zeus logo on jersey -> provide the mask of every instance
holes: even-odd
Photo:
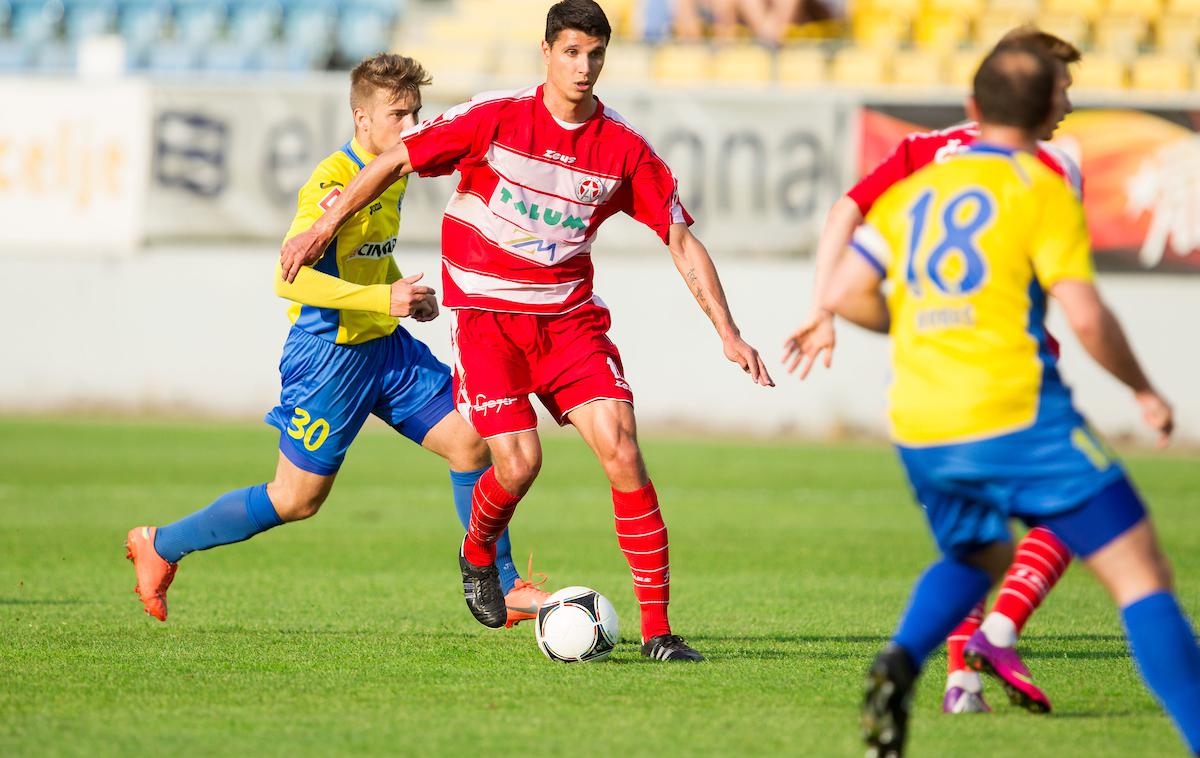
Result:
[[[390,239],[382,242],[365,242],[352,254],[347,259],[378,259],[392,254],[397,244],[397,239],[394,237]]]
[[[544,153],[543,157],[553,160],[559,161],[565,164],[570,165],[576,162],[576,157],[564,155],[553,150],[548,149]]]
[[[571,214],[566,210],[557,209],[523,200],[515,200],[514,191],[508,187],[501,185],[496,196],[500,203],[513,209],[521,216],[530,220],[539,222],[545,226],[579,230],[585,229],[587,225],[587,220]]]

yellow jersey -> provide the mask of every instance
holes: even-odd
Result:
[[[400,209],[409,180],[405,177],[391,186],[373,202],[348,219],[330,242],[323,255],[311,268],[303,267],[293,283],[283,282],[277,270],[276,293],[296,302],[289,308],[289,317],[295,325],[319,337],[341,344],[357,344],[389,335],[396,329],[398,319],[390,315],[390,284],[401,277],[393,256],[400,220]],[[353,138],[339,150],[321,161],[298,194],[297,212],[284,241],[309,228],[338,198],[346,185],[375,156],[365,151]]]
[[[889,391],[889,413],[893,437],[899,445],[920,447],[968,442],[1018,431],[1061,414],[1073,413],[1069,393],[1057,373],[1055,355],[1044,327],[1047,290],[1061,280],[1091,281],[1094,273],[1083,207],[1061,178],[1028,153],[977,143],[944,163],[933,163],[892,187],[876,203],[853,238],[852,247],[874,265],[886,279],[885,290],[890,314],[893,374]]]

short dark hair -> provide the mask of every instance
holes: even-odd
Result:
[[[1009,44],[994,49],[980,65],[973,82],[973,97],[978,108],[981,122],[996,125],[1016,127],[1032,132],[1037,131],[1047,120],[1051,112],[1057,75],[1057,61],[1040,46]]]
[[[544,40],[552,46],[560,32],[567,30],[575,30],[590,36],[604,39],[606,44],[611,40],[612,28],[603,9],[595,0],[562,0],[552,5],[547,14]]]
[[[1066,65],[1080,62],[1082,55],[1080,50],[1073,44],[1053,34],[1044,31],[1030,24],[1026,24],[1017,27],[1006,33],[996,45],[997,49],[1011,45],[1032,45],[1040,47],[1051,56]]]

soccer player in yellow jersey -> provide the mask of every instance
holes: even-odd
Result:
[[[977,73],[967,115],[980,123],[981,136],[970,148],[944,162],[932,164],[893,186],[874,205],[837,269],[823,305],[849,321],[891,335],[893,374],[889,395],[890,428],[902,462],[943,556],[919,578],[895,633],[869,669],[863,713],[864,735],[872,755],[902,754],[913,684],[928,655],[1004,572],[1013,557],[1009,517],[1051,528],[1095,573],[1119,607],[1134,658],[1145,681],[1177,725],[1193,753],[1200,749],[1200,648],[1172,592],[1170,574],[1144,506],[1120,464],[1075,409],[1048,347],[1043,320],[1048,295],[1059,302],[1073,331],[1098,363],[1132,390],[1147,422],[1165,443],[1172,427],[1171,409],[1146,378],[1117,321],[1094,287],[1089,241],[1082,207],[1065,183],[1033,156],[1037,136],[1051,116],[1056,62],[1037,46],[1005,46],[988,55]]]
[[[276,273],[275,292],[294,303],[288,311],[293,324],[285,344],[280,364],[282,387],[280,402],[265,418],[280,430],[277,470],[272,482],[228,492],[207,507],[165,527],[135,527],[127,536],[127,555],[135,564],[138,594],[147,613],[163,621],[167,614],[166,593],[181,558],[191,552],[240,541],[280,524],[312,517],[327,497],[348,448],[369,414],[377,415],[405,437],[446,459],[450,465],[453,495],[461,519],[469,519],[473,486],[490,464],[487,447],[453,405],[450,369],[397,323],[403,316],[426,322],[439,315],[434,289],[418,284],[422,274],[402,277],[392,256],[408,179],[402,178],[344,224],[313,267],[305,267],[291,283]],[[299,193],[297,213],[286,238],[303,232],[338,200],[342,190],[366,163],[398,142],[403,131],[415,125],[421,105],[420,88],[431,81],[423,68],[409,57],[382,54],[362,62],[351,74],[351,105],[355,127],[354,138],[321,162]],[[518,577],[506,535],[497,552],[497,564],[506,598],[509,625],[533,617],[547,593]]]

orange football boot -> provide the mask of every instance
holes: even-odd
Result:
[[[139,526],[129,531],[125,542],[127,559],[133,562],[137,580],[135,590],[142,602],[146,613],[161,621],[165,621],[167,616],[166,593],[175,575],[178,564],[168,562],[158,555],[154,547],[154,538],[158,528],[151,526]]]
[[[551,594],[539,588],[549,578],[540,572],[538,581],[532,582],[518,578],[512,590],[504,596],[507,613],[506,628],[510,628],[522,621],[534,619],[541,606]],[[527,575],[531,580],[535,576],[532,570],[532,554],[531,552],[527,569]]]

